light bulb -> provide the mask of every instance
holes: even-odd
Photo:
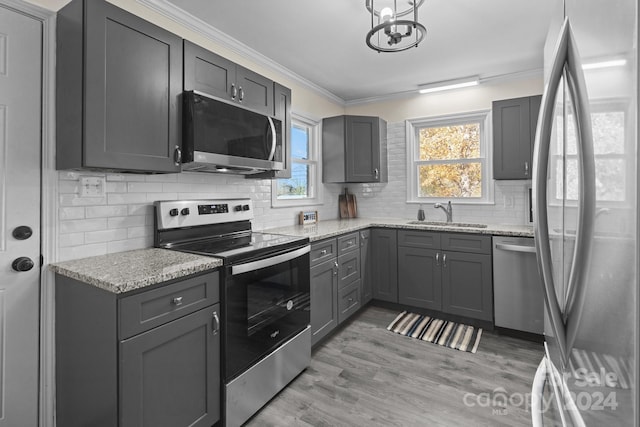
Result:
[[[381,21],[386,22],[392,21],[394,18],[394,11],[389,7],[384,7],[380,12],[380,17]]]

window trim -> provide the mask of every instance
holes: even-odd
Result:
[[[315,170],[315,175],[309,182],[309,189],[311,193],[311,197],[291,199],[277,199],[277,189],[278,179],[283,179],[285,178],[271,179],[271,204],[272,208],[306,206],[321,205],[323,202],[323,186],[321,181],[322,173],[321,150],[320,144],[321,126],[321,122],[292,112],[291,122],[291,126],[299,125],[308,128],[309,132],[309,159],[296,163],[305,163]],[[291,159],[291,168],[295,160]]]
[[[475,205],[486,204],[494,204],[494,186],[492,160],[493,146],[492,141],[491,110],[480,110],[472,112],[406,120],[406,132],[405,139],[406,143],[407,203],[441,203],[451,200],[458,204],[471,204]],[[480,121],[481,130],[480,160],[483,166],[482,192],[484,197],[478,198],[450,198],[418,197],[418,175],[416,166],[419,161],[418,156],[417,133],[419,128],[441,126],[454,125],[473,121]]]

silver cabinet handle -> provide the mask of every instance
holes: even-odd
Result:
[[[592,132],[585,82],[576,45],[569,21],[565,18],[554,52],[554,61],[552,65],[548,83],[543,94],[535,139],[533,169],[533,203],[537,221],[534,231],[539,271],[541,272],[546,305],[550,315],[551,323],[563,361],[567,362],[576,336],[585,295],[584,291],[585,277],[588,268],[591,249],[590,237],[593,233],[595,213],[595,167]],[[567,75],[567,84],[574,103],[576,115],[578,139],[578,153],[581,182],[579,190],[578,225],[576,236],[575,249],[569,276],[569,284],[564,314],[556,295],[553,275],[547,211],[547,181],[553,119],[554,106],[561,79],[565,70]]]
[[[338,262],[336,261],[334,261],[334,267],[333,272],[334,276],[338,274],[339,266]]]
[[[214,310],[213,315],[213,324],[212,333],[213,335],[217,335],[219,333],[220,329],[220,320],[218,314]]]
[[[182,299],[183,301],[183,297],[181,296],[179,297],[174,297],[172,300],[172,304],[176,306],[179,306],[183,304]]]
[[[235,84],[232,84],[231,87],[231,98],[235,100],[237,95],[237,89]]]
[[[175,166],[180,166],[182,159],[182,151],[180,147],[176,145],[175,147],[174,154],[174,162]]]
[[[439,258],[440,254],[438,253],[436,253],[435,257],[436,265],[439,266],[440,266],[440,262]]]
[[[380,169],[376,168],[374,170],[375,179],[379,179],[379,170]]]
[[[277,143],[277,138],[275,126],[273,121],[271,117],[267,117],[271,134],[271,148],[268,160],[272,162],[275,154]],[[242,93],[242,88],[241,90],[241,95]],[[242,100],[242,97],[239,99]]]
[[[447,256],[445,253],[443,256],[443,267],[445,268],[447,267],[446,258],[447,260]]]
[[[327,254],[327,250],[325,249],[324,249],[320,251],[320,255],[323,256]]]
[[[524,167],[525,176],[529,176],[529,163],[530,162],[526,161],[525,160]]]
[[[242,102],[244,98],[244,92],[242,86],[239,86],[238,92],[239,98],[239,102]]]

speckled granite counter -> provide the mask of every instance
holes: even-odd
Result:
[[[371,227],[393,228],[398,229],[421,230],[483,234],[500,236],[533,237],[533,227],[524,225],[504,225],[488,224],[486,228],[457,226],[445,223],[439,224],[412,224],[410,219],[370,218],[353,218],[348,219],[320,221],[319,223],[305,226],[297,225],[285,227],[281,227],[264,230],[271,233],[307,237],[312,242]]]
[[[50,264],[49,268],[61,275],[84,282],[102,289],[115,293],[121,293],[220,267],[222,263],[221,259],[155,248],[151,248],[104,255]]]

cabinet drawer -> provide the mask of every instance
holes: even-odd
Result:
[[[490,254],[492,249],[491,236],[456,233],[441,233],[441,248],[446,251],[452,251],[476,253],[486,254]]]
[[[219,301],[219,274],[217,271],[212,273],[204,274],[124,298],[119,301],[119,338],[124,339],[158,326],[213,304]]]
[[[402,230],[398,232],[398,246],[423,248],[440,249],[441,240],[440,233],[436,232],[414,231]]]
[[[359,239],[359,233],[352,233],[337,238],[338,244],[338,255],[341,255],[345,253],[350,252],[358,248],[360,244]]]
[[[337,243],[336,239],[329,239],[318,242],[314,242],[311,246],[310,261],[311,266],[319,264],[325,261],[337,257]]]
[[[359,309],[361,305],[360,300],[360,280],[357,281],[338,291],[338,323],[341,323],[349,317]]]
[[[356,280],[360,279],[360,255],[359,251],[354,251],[338,257],[339,285],[339,289],[340,289]]]

